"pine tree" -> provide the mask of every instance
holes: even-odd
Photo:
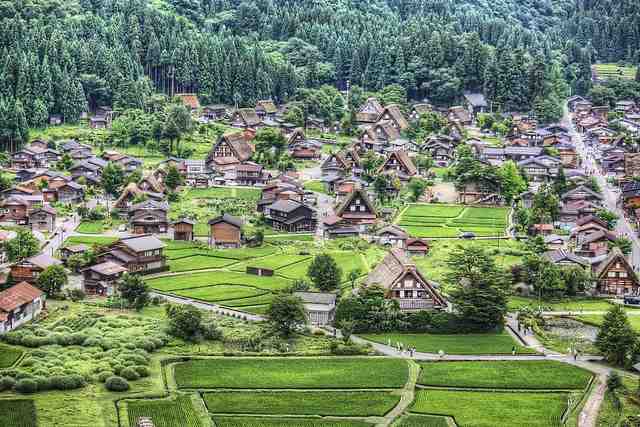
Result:
[[[619,366],[623,366],[628,362],[632,352],[637,342],[637,336],[631,325],[623,308],[619,305],[615,305],[605,314],[602,325],[596,339],[595,345],[605,356],[608,361]]]

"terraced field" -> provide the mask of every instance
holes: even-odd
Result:
[[[472,232],[479,237],[495,237],[504,235],[507,222],[508,208],[479,207],[472,207],[456,205],[413,204],[403,211],[398,221],[398,225],[403,228],[413,237],[432,238],[457,237],[464,232]]]
[[[597,78],[605,80],[617,78],[626,79],[635,79],[636,67],[623,66],[613,63],[603,63],[601,64],[594,64],[592,67],[594,71]]]
[[[36,407],[32,400],[20,399],[4,400],[0,398],[0,426],[5,427],[36,427],[37,425]]]
[[[152,419],[155,427],[204,427],[195,410],[190,396],[182,395],[172,399],[149,399],[131,400],[126,402],[128,417],[130,426],[137,426],[137,420],[141,417],[146,417]]]

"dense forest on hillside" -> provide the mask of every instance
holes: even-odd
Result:
[[[637,61],[640,38],[640,7],[635,1],[555,0],[208,0],[0,0],[0,139],[4,142],[22,141],[25,128],[43,126],[51,114],[60,114],[66,122],[78,121],[81,112],[103,105],[113,105],[116,109],[142,108],[145,97],[156,90],[171,95],[178,92],[197,92],[204,103],[221,102],[240,105],[253,105],[257,99],[272,98],[280,102],[294,97],[300,88],[316,88],[326,84],[343,89],[347,82],[373,92],[393,83],[403,85],[411,99],[427,99],[442,106],[459,100],[465,90],[482,91],[489,97],[495,110],[528,110],[547,99],[556,102],[567,94],[567,83],[576,93],[585,93],[590,87],[590,64],[597,59]]]

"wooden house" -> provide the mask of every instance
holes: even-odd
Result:
[[[601,204],[604,198],[599,194],[595,192],[585,185],[581,185],[568,191],[561,195],[561,201],[565,203],[571,201],[583,200],[591,202],[597,204]]]
[[[37,208],[29,212],[29,223],[34,230],[43,231],[51,233],[53,232],[56,226],[56,218],[57,214],[56,210],[52,207],[48,206],[42,206],[44,207]]]
[[[447,302],[437,289],[437,285],[425,279],[418,269],[415,263],[410,260],[401,248],[393,248],[367,277],[364,282],[364,286],[380,285],[384,290],[386,298],[397,301],[402,311],[432,310],[441,310],[447,308]]]
[[[152,200],[148,200],[135,204],[130,207],[128,213],[129,223],[132,234],[166,233],[168,230],[168,217],[169,205],[165,202],[159,202]]]
[[[10,273],[11,277],[14,282],[21,282],[23,281],[31,284],[35,284],[39,276],[47,267],[62,264],[59,260],[52,257],[44,253],[39,254],[14,263],[10,268]]]
[[[172,223],[173,227],[173,232],[174,240],[186,241],[190,241],[194,240],[194,228],[196,223],[194,220],[187,218],[182,218],[177,220]]]
[[[224,105],[209,105],[202,108],[201,116],[208,120],[212,120],[217,121],[224,119],[227,114],[227,107]]]
[[[138,183],[138,188],[144,192],[150,192],[160,194],[165,192],[165,188],[163,184],[155,178],[154,174],[147,174],[141,178],[141,179]]]
[[[401,181],[408,181],[409,179],[417,174],[417,169],[412,160],[404,150],[390,152],[379,169],[377,173],[385,173],[394,172]]]
[[[380,116],[384,109],[380,103],[376,98],[368,98],[365,102],[360,108],[356,114],[356,121],[360,123],[374,123],[378,121]]]
[[[129,273],[149,274],[164,271],[168,269],[164,252],[165,244],[153,235],[142,235],[122,238],[108,246],[98,257],[98,262],[112,261],[126,267]]]
[[[379,244],[405,249],[408,238],[408,234],[400,227],[392,224],[385,227],[378,231],[376,235],[377,240]]]
[[[473,118],[472,116],[466,108],[462,106],[454,106],[449,108],[448,117],[449,121],[458,124],[462,126],[468,126],[472,124]]]
[[[223,134],[210,151],[206,160],[206,164],[209,169],[219,171],[223,171],[231,167],[236,164],[242,163],[250,159],[253,153],[253,148],[246,139],[244,134],[239,132]]]
[[[233,127],[245,129],[249,128],[254,129],[259,127],[262,125],[262,121],[256,112],[256,110],[251,108],[243,108],[239,109],[232,113],[231,118],[231,122]]]
[[[294,292],[294,296],[299,298],[302,300],[307,319],[310,324],[316,326],[323,326],[330,325],[333,321],[335,316],[336,302],[336,295],[332,293],[312,292]]]
[[[72,256],[77,255],[81,255],[90,250],[90,246],[83,244],[74,245],[66,246],[60,249],[60,257],[62,261],[66,263],[68,259]]]
[[[370,225],[376,222],[377,218],[378,218],[376,209],[363,189],[356,189],[351,193],[349,194],[336,210],[336,215],[340,217],[346,222],[352,225],[357,226],[363,231]]]
[[[262,165],[252,162],[246,162],[241,164],[236,165],[231,169],[232,175],[235,175],[233,179],[237,185],[249,186],[262,185],[267,181],[269,176]]]
[[[257,115],[260,119],[275,119],[278,109],[274,102],[271,100],[259,100],[256,104],[255,111]]]
[[[128,271],[125,267],[118,263],[111,261],[106,261],[101,263],[91,266],[82,270],[82,289],[87,295],[106,296],[111,296],[115,294],[117,290],[117,283],[123,274]]]
[[[617,235],[606,230],[598,230],[596,231],[577,235],[576,244],[576,248],[575,252],[580,255],[586,257],[596,257],[608,254],[611,244],[615,242],[617,238]]]
[[[311,207],[293,200],[278,200],[265,208],[265,218],[267,225],[271,226],[274,230],[290,232],[311,232],[315,231],[317,224],[316,212]]]
[[[0,334],[8,332],[37,317],[46,305],[46,295],[39,289],[26,282],[21,282],[1,292],[0,293]]]
[[[76,204],[81,202],[84,198],[84,187],[81,185],[73,181],[69,181],[56,188],[56,195],[57,201],[61,203],[72,204]]]
[[[386,147],[389,147],[393,141],[400,139],[400,131],[389,121],[385,121],[383,122],[379,122],[367,128],[360,138],[360,145],[366,150],[382,153]]]
[[[626,178],[631,178],[640,176],[640,153],[624,153],[624,168]]]
[[[467,93],[464,95],[465,101],[465,107],[474,118],[480,113],[485,113],[488,108],[488,104],[483,94],[481,93]]]
[[[420,116],[421,116],[428,113],[432,111],[432,107],[431,104],[425,103],[420,103],[412,106],[411,113],[410,111],[409,118],[411,121],[415,121],[419,120]]]
[[[157,202],[163,201],[165,196],[162,193],[146,192],[140,189],[136,183],[129,183],[124,189],[117,200],[114,203],[113,207],[122,211],[128,211],[133,204],[135,200],[141,198],[145,197],[149,200]]]
[[[346,176],[351,169],[351,162],[345,159],[342,154],[338,153],[332,153],[325,159],[321,166],[321,172],[323,176]]]
[[[1,202],[0,203],[0,222],[14,223],[17,225],[26,225],[28,222],[28,211],[31,204],[22,196],[13,195],[8,197]]]
[[[241,246],[243,241],[243,233],[242,229],[243,223],[241,219],[227,214],[222,215],[208,221],[209,229],[209,245],[211,246],[225,248],[237,248]]]
[[[401,110],[399,105],[395,104],[389,104],[384,108],[379,117],[377,121],[386,121],[391,123],[393,127],[401,131],[405,130],[409,128],[409,124],[407,120],[404,116]]]
[[[590,268],[590,264],[588,260],[570,251],[561,248],[559,249],[551,250],[544,253],[543,256],[545,258],[556,265],[568,267],[573,267]]]
[[[411,238],[407,240],[405,249],[408,255],[413,256],[426,256],[431,248],[428,243],[425,239],[415,238]]]
[[[617,296],[632,295],[637,295],[640,285],[638,277],[627,259],[618,247],[614,247],[607,257],[595,268],[594,273],[597,283],[596,288],[596,292],[601,295],[608,296],[613,295]]]

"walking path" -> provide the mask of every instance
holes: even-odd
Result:
[[[266,319],[261,316],[241,311],[233,310],[228,308],[224,308],[215,304],[207,303],[183,297],[179,297],[174,295],[169,295],[157,292],[150,292],[151,297],[159,297],[175,304],[190,305],[203,310],[216,312],[217,314],[235,317],[248,321],[257,322],[263,321]]]
[[[401,398],[399,402],[384,418],[384,422],[377,425],[380,427],[388,427],[396,420],[407,410],[414,400],[416,384],[419,376],[420,370],[419,365],[412,361],[409,361],[409,373],[407,382],[403,388]]]

